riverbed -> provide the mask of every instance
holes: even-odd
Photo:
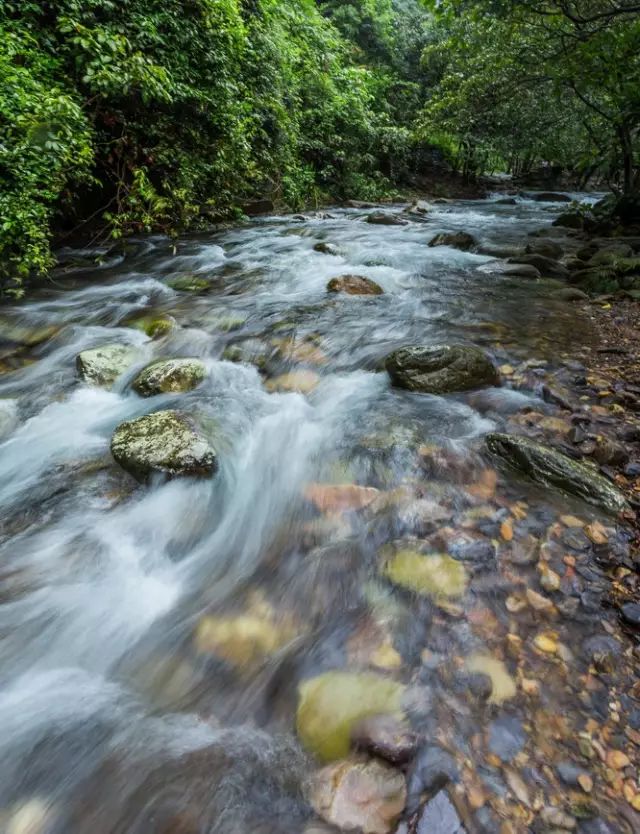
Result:
[[[563,206],[523,199],[510,206],[493,199],[435,204],[425,216],[404,214],[406,225],[368,224],[366,209],[333,209],[310,215],[261,218],[229,230],[172,241],[155,236],[100,250],[64,253],[64,268],[28,299],[1,309],[0,440],[0,818],[9,834],[178,834],[323,831],[309,800],[308,781],[321,765],[345,755],[344,724],[359,699],[392,681],[402,693],[401,714],[423,745],[435,745],[456,763],[450,789],[468,831],[537,831],[544,809],[557,806],[573,820],[623,817],[625,769],[609,757],[629,742],[626,666],[632,642],[602,605],[611,583],[598,563],[604,549],[628,549],[630,530],[588,504],[496,469],[483,452],[483,438],[492,431],[518,431],[532,412],[556,432],[559,406],[543,396],[542,382],[598,336],[585,309],[558,296],[558,282],[503,275],[492,256],[427,244],[438,233],[466,231],[482,246],[521,246],[531,232],[550,225]],[[113,461],[109,443],[118,424],[161,409],[177,409],[195,418],[216,451],[220,468],[212,479],[177,479],[140,485]],[[384,368],[385,357],[406,344],[472,344],[485,350],[502,375],[503,386],[438,397],[394,388]],[[131,389],[137,373],[154,359],[199,358],[207,374],[194,390],[142,398]],[[77,375],[77,355],[113,342],[131,346],[137,359],[110,387],[87,384]],[[446,554],[433,591],[415,593],[385,571],[389,553]],[[382,295],[360,297],[326,292],[327,282],[346,273],[365,276],[382,287]],[[329,688],[321,704],[304,701],[314,680]]]

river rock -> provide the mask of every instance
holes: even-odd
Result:
[[[565,212],[553,221],[553,226],[577,230],[582,230],[584,226],[584,218],[579,212]]]
[[[446,554],[424,554],[412,548],[410,542],[405,546],[401,543],[383,548],[382,555],[386,559],[381,570],[382,575],[396,585],[406,590],[425,596],[433,597],[437,599],[454,599],[463,596],[467,587],[467,573],[461,562]]]
[[[337,248],[331,244],[327,242],[320,242],[315,244],[313,248],[316,252],[333,256],[338,256],[339,252]]]
[[[199,622],[195,635],[195,645],[198,653],[212,655],[234,666],[243,667],[260,661],[274,654],[294,639],[297,633],[292,623],[287,620],[277,621],[273,611],[268,609],[252,611],[227,617],[206,616]]]
[[[539,238],[528,243],[525,249],[525,254],[537,254],[550,259],[557,260],[561,258],[563,254],[563,248],[555,241],[548,239]]]
[[[441,790],[426,804],[419,817],[416,829],[416,834],[468,834],[446,790]]]
[[[482,244],[476,250],[478,254],[501,259],[505,259],[515,257],[523,252],[519,247],[515,246],[492,244]]]
[[[500,380],[498,372],[488,357],[479,348],[463,345],[443,345],[439,346],[416,346],[406,347],[392,353],[386,360],[386,367],[394,386],[422,393],[435,394],[443,394],[473,389],[489,385],[500,385]]]
[[[566,194],[562,193],[540,191],[542,192],[524,192],[520,195],[527,199],[528,199],[538,202],[571,202],[572,198]]]
[[[373,673],[360,673],[341,671],[330,671],[305,681],[299,686],[299,698],[296,719],[297,734],[304,747],[326,763],[347,756],[351,745],[352,731],[355,724],[365,718],[376,715],[390,714],[402,719],[401,701],[405,691],[405,686],[389,678]]]
[[[407,776],[408,788],[408,797],[407,804],[409,813],[414,813],[417,809],[423,796],[431,797],[449,783],[459,781],[459,770],[454,758],[446,750],[434,745],[422,748],[412,765]]]
[[[356,830],[368,834],[389,834],[406,805],[406,788],[404,776],[395,769],[375,760],[369,760],[359,757],[353,757],[330,765],[317,772],[312,779],[310,794],[311,804],[321,818],[344,831]]]
[[[481,266],[481,271],[486,272],[490,271],[496,273],[507,276],[520,277],[535,280],[541,278],[541,273],[535,266],[528,264],[519,264],[506,262],[508,263],[492,263]]]
[[[577,287],[563,287],[553,291],[553,297],[566,302],[576,302],[589,300],[589,296]]]
[[[204,478],[212,477],[218,467],[216,453],[205,439],[185,416],[175,411],[167,410],[152,413],[119,425],[112,436],[111,451],[117,463],[139,481],[145,483],[155,474],[170,478],[185,476]]]
[[[538,254],[523,254],[509,259],[508,263],[519,264],[528,264],[535,267],[543,276],[553,278],[566,279],[569,274],[569,270],[562,264],[551,258]]]
[[[263,198],[263,199],[245,202],[241,205],[241,209],[244,214],[249,217],[272,213],[275,209],[274,203],[271,199]]]
[[[593,468],[581,462],[575,461],[558,451],[523,437],[496,433],[486,436],[486,445],[491,455],[500,462],[524,474],[534,481],[548,487],[553,487],[561,491],[581,498],[591,504],[611,514],[616,514],[628,508],[626,500],[619,490]]]
[[[379,295],[383,294],[383,289],[375,282],[363,276],[351,275],[344,275],[331,279],[327,285],[327,291],[334,293],[345,293],[351,295]]]
[[[156,314],[150,313],[127,318],[123,323],[126,326],[134,328],[143,332],[150,338],[155,339],[159,339],[166,335],[177,327],[177,321],[171,316],[164,313]]]
[[[620,612],[624,622],[637,629],[640,629],[640,603],[631,602],[621,605]]]
[[[510,716],[501,716],[493,721],[489,726],[488,733],[488,749],[503,762],[510,762],[525,746],[527,738],[521,722],[518,718]]]
[[[407,225],[407,221],[400,217],[399,216],[383,212],[376,212],[367,216],[366,221],[367,223],[376,225],[397,226],[402,226]]]
[[[477,242],[473,236],[464,232],[457,232],[455,233],[442,233],[435,236],[428,244],[430,247],[445,246],[449,246],[464,251],[469,251],[477,245]]]
[[[149,397],[165,393],[184,393],[192,390],[200,384],[206,375],[206,368],[200,360],[189,358],[156,361],[142,370],[133,381],[132,386],[136,393],[143,397]]]
[[[365,718],[359,721],[352,727],[351,736],[353,747],[357,750],[371,754],[396,765],[404,765],[413,758],[418,748],[419,739],[415,732],[411,731],[405,722],[392,715],[377,715]]]
[[[517,205],[517,199],[514,197],[506,197],[498,199],[495,201],[497,205]]]
[[[252,364],[260,370],[265,369],[269,361],[276,351],[273,346],[269,345],[257,338],[249,338],[228,345],[223,352],[222,359],[230,362]]]
[[[76,357],[76,367],[79,375],[84,382],[98,386],[110,387],[120,375],[133,365],[138,354],[137,350],[131,346],[119,344],[109,344],[83,351]]]
[[[204,292],[212,288],[212,281],[202,276],[190,274],[185,274],[170,279],[166,282],[170,288],[180,292],[194,293]]]

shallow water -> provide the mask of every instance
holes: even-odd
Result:
[[[412,721],[429,737],[439,733],[486,768],[471,739],[499,712],[475,712],[435,668],[433,656],[453,666],[470,654],[498,655],[516,678],[517,661],[505,654],[505,595],[534,569],[470,568],[466,595],[447,607],[403,593],[379,575],[380,551],[389,542],[415,536],[422,542],[492,539],[515,501],[527,507],[509,549],[530,535],[540,537],[562,512],[595,518],[593,510],[500,476],[497,495],[474,490],[485,468],[478,451],[481,437],[526,405],[549,412],[534,390],[500,390],[441,398],[394,391],[380,363],[390,351],[405,344],[460,341],[483,346],[499,365],[530,358],[553,364],[594,335],[576,308],[553,298],[554,285],[491,274],[490,258],[426,244],[439,231],[466,230],[483,243],[520,244],[528,232],[550,222],[561,207],[523,201],[508,207],[489,200],[438,205],[426,221],[395,228],[366,224],[358,210],[332,210],[330,219],[267,218],[217,235],[188,238],[176,246],[160,237],[131,242],[126,258],[104,253],[102,266],[67,268],[31,299],[2,310],[6,372],[0,379],[6,437],[0,445],[0,760],[0,813],[9,831],[102,833],[301,832],[310,814],[300,788],[313,763],[296,742],[294,720],[299,682],[327,670],[372,668],[412,685],[423,695]],[[116,425],[134,416],[172,406],[192,414],[208,432],[219,454],[220,472],[211,482],[182,480],[140,488],[111,461],[108,442]],[[152,357],[202,357],[207,367],[206,381],[190,393],[141,399],[129,389],[132,378]],[[139,347],[139,360],[109,391],[84,385],[77,378],[74,359],[81,350],[115,341]],[[257,655],[243,644],[213,652],[198,637],[203,616],[239,617],[286,636]],[[318,505],[308,484],[358,484],[380,490],[369,507]],[[381,285],[385,295],[368,298],[326,294],[327,281],[346,272],[365,275]],[[221,360],[225,349],[251,337],[271,352],[263,374],[251,365]],[[263,381],[302,368],[319,375],[314,391],[269,393]],[[598,626],[598,600],[577,620],[555,623],[572,648]],[[174,317],[177,327],[155,340],[128,324],[146,312]],[[544,686],[544,709],[550,713],[571,709],[564,688],[549,678]],[[210,280],[208,292],[174,292],[166,282],[185,273]],[[32,333],[45,326],[53,331],[26,348],[18,329]],[[336,246],[338,257],[313,251],[320,240]],[[535,618],[520,633],[525,643],[540,623]],[[589,665],[576,649],[575,668]]]

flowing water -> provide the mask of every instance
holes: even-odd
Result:
[[[516,671],[504,649],[505,597],[511,581],[495,563],[468,571],[470,583],[463,598],[443,605],[397,590],[379,573],[380,551],[390,542],[415,537],[426,543],[446,527],[446,542],[492,541],[512,502],[528,508],[516,538],[537,534],[569,509],[591,519],[593,511],[500,476],[497,499],[478,490],[480,438],[526,406],[549,410],[533,390],[500,389],[443,398],[393,390],[381,363],[387,353],[404,344],[462,342],[483,346],[499,365],[533,358],[552,367],[566,352],[592,338],[588,318],[553,296],[554,284],[492,274],[488,257],[426,244],[439,231],[465,230],[484,243],[520,245],[528,232],[550,222],[558,207],[525,201],[511,207],[488,200],[437,205],[426,221],[387,227],[362,222],[364,212],[337,209],[328,217],[261,219],[219,234],[172,242],[156,237],[127,243],[126,253],[66,253],[70,257],[102,254],[100,266],[67,266],[46,289],[3,310],[0,442],[0,817],[9,833],[110,834],[271,831],[302,832],[310,815],[300,786],[314,766],[295,738],[295,716],[299,682],[332,669],[373,669],[411,685],[418,694],[413,720],[426,735],[443,732],[485,771],[487,791],[502,789],[470,741],[501,708],[480,715],[444,679],[433,658],[453,664],[470,654],[501,656]],[[221,471],[211,481],[180,480],[140,487],[113,462],[108,451],[112,431],[124,420],[163,408],[176,408],[196,416],[218,451]],[[129,387],[134,374],[152,358],[201,357],[207,368],[206,380],[191,393],[141,399]],[[74,360],[80,351],[114,341],[139,348],[139,361],[108,390],[79,381]],[[346,272],[365,275],[383,286],[384,296],[356,297],[326,293],[327,281]],[[144,316],[171,317],[176,326],[153,339],[133,325]],[[544,698],[549,714],[568,709],[565,690],[549,681]],[[171,280],[186,275],[207,279],[208,289],[194,293],[171,289]],[[562,625],[565,644],[591,633],[583,620]],[[227,638],[208,640],[204,623],[226,623]],[[241,353],[264,360],[261,368],[223,358]],[[293,369],[306,393],[283,390]],[[371,490],[323,491],[323,485],[354,484]],[[313,250],[321,240],[336,246],[337,256]],[[585,617],[598,621],[598,604],[585,607]]]

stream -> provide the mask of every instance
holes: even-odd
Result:
[[[366,224],[366,210],[337,209],[315,215],[262,218],[209,236],[134,239],[112,249],[64,252],[65,266],[39,291],[0,310],[0,826],[8,834],[290,834],[324,830],[307,801],[306,780],[342,741],[343,725],[359,699],[373,699],[378,682],[402,687],[404,714],[417,734],[454,756],[468,831],[525,831],[542,806],[581,789],[560,780],[554,765],[577,758],[577,736],[609,714],[609,691],[589,687],[593,655],[622,653],[626,639],[601,609],[608,583],[579,524],[600,523],[623,541],[626,534],[591,506],[496,470],[482,457],[482,439],[490,431],[515,431],[513,420],[533,410],[552,420],[557,411],[533,385],[510,385],[439,397],[392,388],[384,358],[403,345],[461,343],[483,348],[497,366],[553,369],[596,336],[583,309],[554,295],[558,282],[508,276],[492,270],[493,257],[427,244],[439,232],[467,231],[483,245],[521,246],[530,232],[549,225],[563,206],[521,199],[509,206],[492,199],[444,203],[400,226]],[[218,454],[219,470],[212,479],[179,479],[140,485],[112,460],[109,441],[118,424],[164,408],[194,415]],[[447,553],[436,594],[410,593],[381,572],[381,553],[414,547]],[[140,397],[130,387],[138,371],[154,359],[198,357],[207,369],[203,382],[187,393]],[[75,368],[79,352],[116,342],[135,348],[137,361],[109,388],[84,383]],[[360,297],[326,292],[328,280],[344,274],[364,275],[383,287],[383,295]],[[321,679],[326,686],[321,702],[300,707],[305,683]],[[609,800],[598,793],[583,798],[597,816]],[[527,587],[538,593],[528,607],[521,601]],[[478,693],[489,677],[491,696]],[[313,248],[324,241],[335,254]],[[548,561],[537,565],[540,545]]]

